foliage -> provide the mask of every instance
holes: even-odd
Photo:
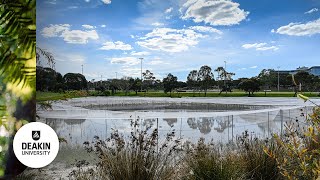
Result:
[[[198,72],[197,70],[194,70],[190,71],[190,72],[187,77],[187,84],[188,88],[193,90],[193,96],[195,96],[195,94],[194,94],[196,90],[196,88],[197,90],[199,86],[197,85],[199,84],[198,81],[199,83],[198,78]]]
[[[230,83],[233,79],[232,78],[233,75],[234,77],[235,73],[229,72],[228,72],[222,67],[217,67],[214,71],[218,73],[218,77],[217,77],[219,81],[217,82],[220,82],[219,85],[221,89],[221,92],[224,92],[231,91],[232,86],[229,86],[232,84]],[[223,85],[220,83],[223,82]]]
[[[24,167],[18,165],[10,168],[6,166],[6,170],[4,172],[4,166],[5,160],[8,162],[16,162],[12,156],[6,155],[8,159],[4,159],[4,154],[8,153],[13,154],[12,149],[8,149],[10,141],[9,137],[26,122],[23,117],[22,113],[19,114],[21,120],[17,121],[16,118],[12,117],[13,112],[24,112],[29,115],[31,111],[26,112],[27,107],[32,104],[30,100],[34,94],[36,78],[35,79],[36,69],[36,49],[35,45],[36,41],[36,7],[35,9],[36,1],[34,0],[1,0],[0,5],[0,57],[0,108],[0,113],[1,117],[0,122],[0,128],[1,132],[0,141],[0,178],[5,172],[5,175],[12,175],[12,173],[22,171]]]
[[[145,70],[147,71],[142,73],[144,80],[143,79],[143,84],[147,91],[151,86],[152,86],[156,78],[155,78],[153,73],[151,71],[147,70]]]
[[[170,92],[170,97],[171,95],[171,93],[173,89],[177,87],[177,77],[173,75],[170,72],[163,80],[164,91],[165,93]]]
[[[254,92],[256,92],[260,90],[260,85],[259,81],[255,78],[250,78],[252,79],[246,79],[241,82],[238,87],[246,92],[248,92],[250,97],[250,94],[254,95]]]
[[[243,162],[244,168],[244,173],[245,179],[263,179],[270,180],[283,179],[278,168],[276,160],[267,155],[264,151],[264,148],[267,147],[272,150],[279,155],[281,154],[281,150],[276,144],[274,139],[267,139],[263,140],[249,135],[247,129],[237,140],[237,148],[240,158]]]
[[[85,147],[89,153],[94,153],[98,155],[99,161],[94,170],[94,179],[132,179],[134,176],[134,179],[171,179],[175,177],[176,169],[179,162],[175,157],[178,155],[180,142],[175,137],[175,132],[173,131],[169,132],[166,137],[164,142],[158,143],[158,129],[151,130],[151,125],[144,126],[140,126],[139,119],[131,120],[131,136],[125,137],[116,130],[113,131],[110,138],[105,141],[100,139],[99,137],[95,137],[95,140],[92,144],[88,142],[84,143]],[[78,174],[83,174],[83,170],[79,169],[70,173],[70,178],[76,178]]]
[[[207,89],[209,88],[209,86],[213,84],[214,80],[214,78],[211,67],[210,67],[206,65],[202,66],[198,72],[198,77],[200,85],[205,92],[205,97],[207,93]]]
[[[304,91],[315,91],[320,90],[320,78],[309,73],[304,71],[300,71],[294,75],[294,78],[296,82],[298,85],[301,84],[302,88],[301,90]]]
[[[39,67],[38,65],[37,70],[37,75],[36,82],[37,90],[40,91],[48,91],[57,92],[65,90],[63,78],[61,74],[55,71],[55,70],[51,68]]]
[[[288,124],[284,136],[280,137],[276,135],[275,136],[278,145],[281,149],[282,154],[277,154],[276,151],[269,148],[265,148],[265,152],[271,157],[277,161],[278,167],[282,175],[289,179],[320,179],[320,111],[319,107],[315,107],[313,113],[309,116],[308,123],[309,125],[303,126],[305,125],[298,122],[295,124]]]
[[[68,73],[63,76],[63,80],[65,83],[66,89],[69,90],[82,90],[87,88],[87,81],[85,77],[82,74],[78,73]]]
[[[241,161],[238,157],[237,153],[231,151],[225,152],[227,153],[222,153],[221,149],[213,143],[206,144],[202,137],[197,144],[190,144],[191,147],[188,147],[188,158],[186,158],[187,170],[187,179],[213,179],[217,180],[234,179],[241,179],[242,174],[243,170],[242,168]]]
[[[141,80],[138,78],[133,79],[132,77],[129,81],[131,86],[130,89],[131,90],[135,91],[136,94],[136,96],[138,92],[141,88]]]
[[[36,23],[35,10],[36,0],[10,0],[12,1],[2,0],[0,6],[0,27],[1,25],[0,34],[0,41],[1,45],[0,52],[1,56],[0,61],[0,75],[4,76],[4,81],[17,84],[21,83],[25,86],[28,86],[35,89],[35,62],[36,50],[35,46],[36,38]]]
[[[245,131],[242,136],[238,137],[235,143],[231,143],[224,146],[213,143],[205,143],[204,139],[200,139],[197,144],[193,144],[189,143],[187,147],[187,158],[186,160],[188,176],[189,179],[222,179],[220,180],[229,179],[263,179],[270,180],[283,179],[277,167],[277,162],[266,154],[264,153],[263,148],[268,146],[271,150],[277,147],[273,140],[259,140],[249,135],[247,131]]]

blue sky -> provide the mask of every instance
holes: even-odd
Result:
[[[203,65],[208,65],[214,69],[227,63],[227,70],[236,73],[235,78],[256,76],[263,68],[282,69],[294,69],[300,66],[309,66],[320,65],[320,0],[259,0],[253,1],[241,0],[125,0],[44,0],[37,2],[37,46],[51,52],[56,60],[56,70],[63,74],[70,72],[81,73],[81,64],[84,68],[84,74],[88,80],[110,79],[115,77],[120,78],[124,76],[140,77],[140,62],[138,58],[143,57],[143,70],[150,69],[159,80],[171,73],[177,76],[179,80],[185,81],[189,72],[194,69],[198,69]]]

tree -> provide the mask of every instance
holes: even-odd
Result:
[[[130,85],[130,80],[134,78],[128,77],[124,77],[122,78],[119,80],[118,79],[119,84],[118,82],[119,89],[123,90],[124,92],[125,90],[125,95],[127,96],[130,89],[131,83]]]
[[[250,78],[252,79],[246,79],[242,81],[239,85],[239,89],[245,90],[244,91],[249,93],[249,96],[254,94],[254,92],[256,92],[260,90],[260,85],[259,81],[255,78]]]
[[[132,77],[129,81],[130,85],[130,90],[136,91],[135,92],[136,94],[136,96],[141,87],[141,80],[138,78],[134,79]]]
[[[82,74],[78,73],[68,73],[64,75],[63,79],[65,83],[67,90],[79,90],[86,89],[87,87],[87,81],[85,77]]]
[[[147,92],[148,90],[148,88],[152,86],[155,80],[154,74],[150,71],[149,70],[145,70],[147,71],[143,73],[143,77],[144,79],[143,83],[146,89]]]
[[[188,75],[187,79],[187,83],[188,87],[192,89],[193,91],[193,96],[195,96],[195,92],[198,88],[199,87],[198,83],[199,85],[198,71],[196,70],[192,70]]]
[[[37,90],[40,91],[54,91],[56,92],[60,90],[64,89],[63,78],[61,74],[57,72],[53,69],[48,67],[43,67],[37,66],[37,70],[36,68],[37,74],[36,82]]]
[[[297,84],[300,85],[301,83],[302,90],[305,90],[310,92],[316,90],[318,86],[317,85],[319,82],[319,77],[313,75],[305,71],[300,71],[294,75],[294,78]]]
[[[229,72],[227,72],[223,67],[219,67],[214,70],[218,73],[218,80],[220,83],[219,82],[220,91],[220,95],[222,92],[226,92],[227,94],[228,90],[230,93],[232,89],[232,83],[230,81],[234,80],[232,78],[233,75],[234,77],[235,73]],[[221,84],[223,81],[223,85]]]
[[[171,93],[173,89],[177,87],[177,77],[173,75],[170,72],[163,80],[164,91],[165,93],[170,92],[170,96],[171,98]]]
[[[208,87],[212,84],[214,80],[214,76],[213,75],[212,70],[209,66],[205,65],[203,66],[202,66],[198,72],[198,77],[200,84],[202,88],[205,92],[205,96],[206,96]]]

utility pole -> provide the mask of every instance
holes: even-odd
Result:
[[[280,90],[280,80],[279,73],[280,75],[279,70],[280,66],[276,67],[278,68],[278,93]]]
[[[142,91],[142,60],[145,58],[139,58],[141,61],[141,93]]]

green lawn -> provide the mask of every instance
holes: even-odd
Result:
[[[36,97],[37,101],[56,100],[64,100],[69,98],[73,98],[89,96],[85,91],[74,91],[66,93],[41,92],[37,91]],[[130,92],[126,95],[128,96],[149,97],[170,97],[170,93],[165,93],[161,91],[151,91],[146,93],[142,92],[138,92],[138,95],[134,92]],[[249,95],[242,91],[233,91],[235,92],[228,93],[224,93],[220,94],[217,92],[209,92],[207,93],[207,97],[246,97]],[[252,96],[255,97],[293,97],[294,93],[292,92],[267,92],[266,96],[265,96],[265,92],[257,92]],[[171,94],[173,98],[185,97],[205,97],[203,92],[199,93],[186,92],[176,93],[176,92]],[[307,92],[303,94],[309,97],[319,97],[319,93],[317,92]],[[113,96],[126,96],[124,92],[118,92]]]
[[[65,100],[71,98],[83,97],[88,96],[86,95],[88,94],[83,91],[75,91],[67,93],[63,93],[47,92],[43,92],[37,91],[36,94],[36,100],[39,101],[45,101],[52,100],[50,101],[57,100]]]

